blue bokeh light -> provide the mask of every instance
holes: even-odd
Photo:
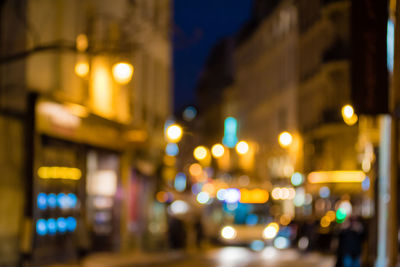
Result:
[[[47,205],[51,208],[55,208],[57,205],[57,198],[55,194],[54,193],[50,193],[49,195],[48,193],[47,200]]]
[[[52,235],[56,234],[57,230],[57,224],[55,219],[51,218],[47,220],[47,226],[48,232],[51,236]]]
[[[328,198],[330,195],[330,189],[326,186],[324,186],[320,188],[319,193],[320,197],[323,198]]]
[[[68,196],[68,204],[69,208],[75,208],[77,205],[77,201],[78,201],[77,197],[74,193],[70,193],[66,196]]]
[[[363,179],[361,186],[362,184],[362,188],[364,192],[365,191],[369,190],[370,186],[370,179],[367,175],[364,180]]]
[[[37,234],[41,235],[42,236],[46,235],[47,234],[47,230],[46,221],[45,219],[39,219],[38,221],[37,219],[36,226],[36,230]]]
[[[188,107],[184,110],[183,115],[184,120],[188,121],[192,121],[196,116],[197,115],[197,111],[195,107],[191,106]]]
[[[249,214],[246,218],[246,225],[256,225],[258,222],[258,216],[255,214]]]
[[[61,217],[60,217],[58,218],[57,219],[57,228],[60,233],[65,233],[67,229],[67,222],[65,218]]]
[[[168,143],[165,149],[165,153],[170,156],[177,156],[179,152],[179,148],[177,144],[175,143]]]
[[[77,226],[77,220],[73,217],[68,217],[66,220],[67,226],[67,230],[70,232],[76,231],[75,230]]]
[[[69,200],[66,194],[62,193],[59,193],[57,196],[57,202],[58,206],[62,209],[64,209],[68,208],[69,202]]]
[[[294,186],[298,186],[302,184],[304,180],[303,177],[304,176],[300,173],[296,172],[292,175],[291,180],[291,182]]]
[[[175,189],[180,192],[183,192],[186,188],[187,178],[185,174],[183,173],[178,173],[175,178],[174,185]]]
[[[224,122],[224,131],[223,144],[228,147],[231,148],[235,147],[236,143],[238,142],[237,133],[237,128],[238,126],[237,121],[235,118],[231,117],[227,117]]]
[[[259,240],[257,240],[253,241],[250,245],[250,248],[255,251],[261,251],[264,247],[265,245],[263,241]]]
[[[37,197],[37,205],[39,209],[44,210],[47,208],[47,195],[44,193],[39,193]]]
[[[289,239],[285,237],[281,236],[279,236],[274,240],[274,244],[273,242],[275,248],[280,249],[285,249],[289,247],[290,243]]]

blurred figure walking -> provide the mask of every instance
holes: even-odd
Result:
[[[201,218],[201,215],[198,215],[196,219],[194,225],[194,227],[196,235],[196,244],[197,248],[201,249],[202,247],[202,242],[204,238],[204,231]]]
[[[185,226],[184,222],[181,219],[174,216],[171,216],[168,221],[168,227],[169,227],[168,231],[168,235],[170,246],[173,249],[184,249],[186,246],[186,238],[187,238]]]
[[[343,223],[342,228],[339,234],[339,243],[337,255],[337,260],[336,267],[361,267],[361,258],[362,246],[364,234],[364,228],[361,222],[355,217],[351,217],[349,220]]]

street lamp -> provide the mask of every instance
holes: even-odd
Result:
[[[290,146],[293,140],[293,138],[291,134],[289,132],[285,131],[281,133],[278,138],[279,144],[282,145],[280,146],[285,148],[289,146]]]
[[[216,144],[212,147],[211,151],[212,155],[216,158],[220,158],[224,155],[225,151],[224,146],[220,144]]]
[[[352,106],[350,105],[346,105],[342,107],[342,116],[345,123],[350,126],[354,125],[358,120],[358,116],[356,115]]]
[[[195,148],[193,154],[195,159],[201,161],[199,160],[204,160],[207,156],[208,154],[207,149],[203,146],[199,146]]]
[[[166,138],[167,138],[169,142],[176,143],[180,141],[182,137],[183,132],[182,127],[176,124],[173,124],[169,126],[168,127],[166,130]]]
[[[120,84],[126,84],[130,82],[134,71],[134,67],[130,63],[126,62],[119,62],[114,64],[112,68],[112,73],[115,81]],[[81,59],[76,63],[75,68],[75,72],[78,76],[83,78],[87,76],[89,72],[89,64],[87,59]],[[79,34],[76,39],[76,49],[82,53],[88,50],[89,45],[88,37],[84,34]],[[81,58],[84,55],[80,55]]]
[[[249,146],[247,142],[245,141],[242,141],[238,142],[235,148],[238,154],[242,155],[246,154],[249,150]]]
[[[133,66],[129,63],[125,62],[120,62],[113,65],[112,70],[113,76],[116,82],[120,84],[125,84],[129,83],[132,77],[134,70]]]
[[[75,65],[75,71],[76,75],[82,78],[86,77],[88,75],[89,71],[89,65],[87,61],[81,60]]]

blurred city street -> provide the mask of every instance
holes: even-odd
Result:
[[[0,267],[41,267],[45,266],[114,267],[142,266],[189,267],[303,267],[395,267],[400,259],[400,0],[19,0],[0,0]]]

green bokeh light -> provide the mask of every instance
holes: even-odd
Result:
[[[344,209],[340,208],[336,211],[336,220],[338,223],[342,223],[345,219],[347,215],[346,216],[346,211]]]

